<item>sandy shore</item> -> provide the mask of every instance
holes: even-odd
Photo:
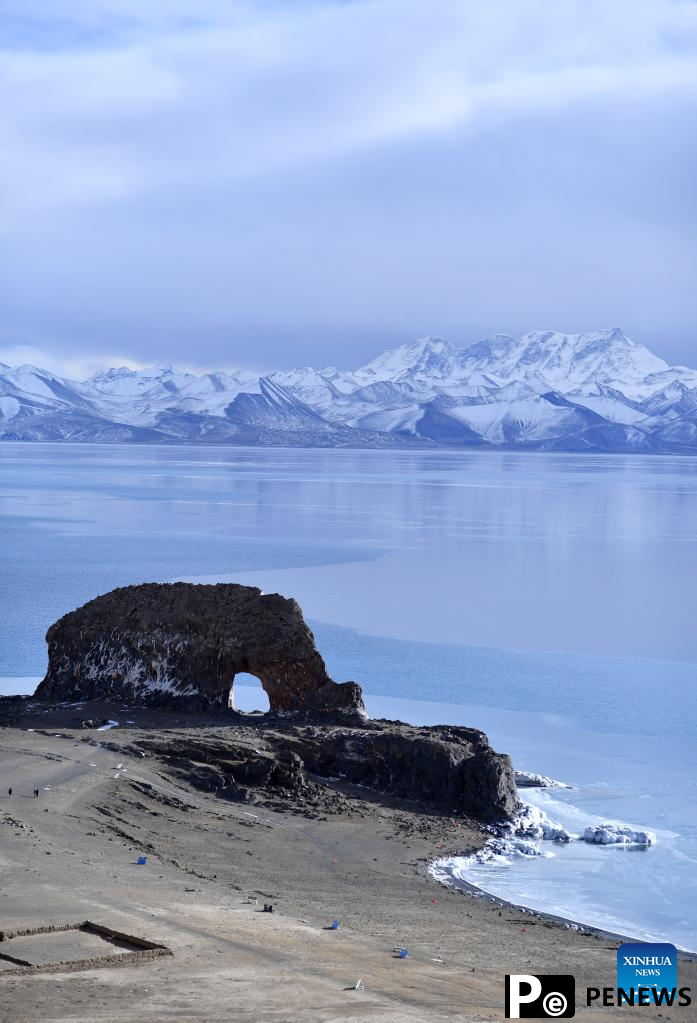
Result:
[[[160,728],[181,729],[176,716],[100,707],[40,713],[0,732],[0,929],[8,931],[87,919],[168,946],[174,957],[73,972],[14,974],[0,968],[2,1021],[163,1021],[167,1020],[317,1021],[480,1020],[503,1019],[505,973],[572,973],[577,979],[577,1017],[609,1018],[617,1009],[585,1008],[585,987],[615,986],[616,942],[598,935],[581,934],[549,921],[437,885],[426,873],[426,864],[437,856],[480,846],[485,835],[464,823],[373,800],[367,793],[343,792],[340,812],[227,802],[172,777],[156,758],[123,752]],[[624,1007],[622,1016],[687,1020],[692,1009]],[[78,717],[116,717],[123,726],[104,733],[78,729]],[[697,992],[697,964],[686,961],[679,964],[679,984]],[[203,718],[195,723],[200,730],[228,727]],[[408,947],[409,957],[402,961],[392,951],[397,944]],[[274,905],[274,914],[260,912],[264,901]],[[327,929],[333,918],[341,920],[339,930]],[[145,867],[136,863],[139,854],[149,857]],[[360,977],[365,990],[352,990]]]

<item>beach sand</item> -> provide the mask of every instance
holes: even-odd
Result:
[[[232,802],[193,788],[169,774],[156,758],[121,751],[164,729],[182,729],[180,715],[90,705],[38,713],[0,731],[0,930],[7,931],[88,920],[167,946],[174,956],[97,968],[17,974],[0,968],[0,1016],[4,1023],[24,1021],[250,1021],[415,1021],[504,1019],[504,976],[508,973],[572,974],[576,977],[577,1018],[609,1019],[618,1009],[585,1008],[585,987],[615,987],[616,940],[577,932],[539,917],[437,885],[426,873],[427,862],[440,855],[479,847],[487,836],[475,827],[397,803],[384,804],[369,793],[343,790],[340,809]],[[688,1019],[694,1008],[624,1007],[622,1017]],[[81,717],[115,717],[122,726],[103,733],[75,727]],[[697,963],[680,960],[679,983],[697,993]],[[230,727],[212,719],[195,721],[199,729]],[[395,946],[408,948],[406,960],[395,955]],[[263,903],[273,903],[273,914],[262,913]],[[147,865],[137,866],[138,855],[147,855]],[[337,930],[327,929],[335,917],[341,922]]]

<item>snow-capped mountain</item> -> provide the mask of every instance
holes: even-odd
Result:
[[[532,332],[520,338],[498,334],[461,349],[440,338],[426,337],[387,351],[357,370],[342,371],[334,367],[279,371],[260,377],[248,371],[191,374],[163,364],[139,370],[122,367],[99,373],[84,382],[71,381],[30,365],[11,368],[0,363],[0,440],[34,440],[190,442],[308,446],[432,447],[436,446],[620,452],[672,452],[697,454],[697,370],[671,366],[617,329],[584,333]]]

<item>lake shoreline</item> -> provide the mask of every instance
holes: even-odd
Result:
[[[628,942],[642,943],[649,939],[611,930],[562,915],[535,909],[527,905],[506,900],[487,891],[482,887],[462,879],[450,881],[436,876],[429,871],[433,864],[429,864],[428,873],[436,883],[460,892],[466,896],[487,901],[494,905],[507,908],[525,914],[529,914],[536,919],[552,923],[568,930],[621,943]],[[679,958],[691,962],[697,962],[697,952],[676,946]]]

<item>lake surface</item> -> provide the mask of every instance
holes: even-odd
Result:
[[[645,853],[592,848],[576,842],[549,858],[476,869],[471,878],[492,892],[525,904],[637,934],[697,948],[697,629],[697,460],[668,457],[268,450],[219,448],[0,444],[0,521],[2,552],[0,599],[0,677],[39,677],[45,672],[45,629],[60,615],[113,586],[149,580],[236,580],[299,598],[335,679],[358,678],[373,699],[389,697],[414,721],[454,720],[485,729],[496,746],[511,753],[517,767],[559,777],[576,788],[529,797],[545,801],[548,815],[566,824],[613,819],[658,831],[659,844]],[[19,692],[22,681],[4,685]]]

